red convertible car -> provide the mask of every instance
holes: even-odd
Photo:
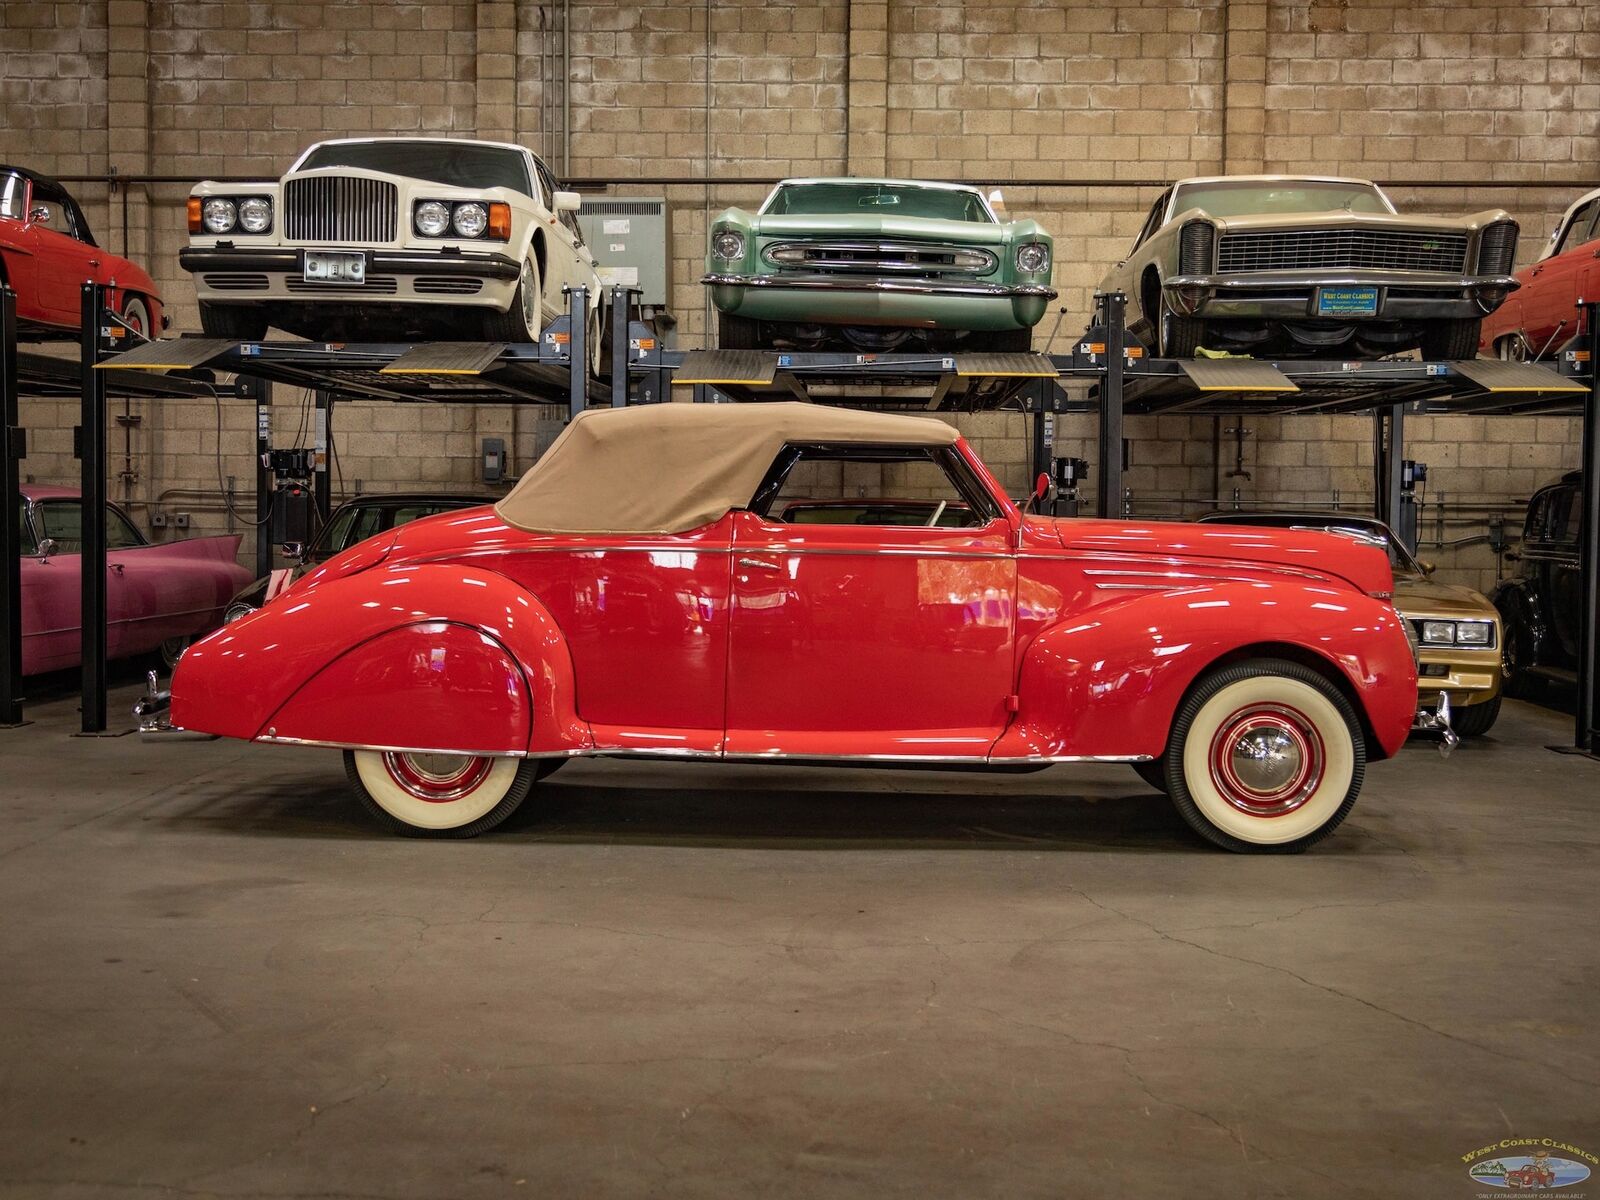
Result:
[[[1336,536],[1282,530],[1036,517],[1018,510],[957,431],[938,420],[786,403],[667,404],[582,413],[499,504],[420,520],[347,549],[264,606],[195,644],[178,665],[170,692],[145,706],[144,726],[263,742],[342,747],[352,791],[373,813],[402,832],[468,835],[496,826],[560,763],[574,755],[1011,768],[1088,760],[1138,763],[1199,833],[1229,850],[1301,850],[1333,831],[1354,804],[1368,761],[1393,755],[1405,741],[1417,704],[1414,651],[1389,598],[1393,576],[1383,551]],[[876,476],[885,494],[947,500],[902,525],[787,522],[781,517],[799,502],[869,492]]]
[[[138,335],[153,336],[166,325],[161,298],[150,276],[136,263],[98,248],[82,209],[61,184],[23,168],[0,165],[0,282],[16,291],[19,332],[46,337],[77,333],[81,322],[81,285],[90,280],[109,286],[106,302]]]
[[[1568,208],[1551,236],[1549,246],[1536,262],[1515,274],[1521,285],[1500,308],[1483,319],[1480,353],[1516,361],[1531,359],[1553,360],[1563,345],[1582,330],[1582,320],[1576,305],[1580,298],[1594,299],[1600,286],[1600,188],[1583,195]]]
[[[107,504],[107,658],[129,658],[159,651],[171,667],[192,638],[217,626],[228,599],[251,577],[235,560],[240,540],[238,536],[203,537],[155,545],[149,544],[119,507]],[[22,549],[23,674],[28,675],[78,666],[80,659],[82,501],[78,490],[29,484],[23,487],[23,503],[19,515]]]

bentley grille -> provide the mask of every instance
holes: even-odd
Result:
[[[1337,269],[1410,270],[1429,272],[1459,273],[1466,269],[1467,234],[1408,231],[1347,230],[1309,230],[1266,233],[1229,233],[1219,240],[1218,273]]]
[[[924,243],[859,242],[854,241],[778,242],[766,248],[764,257],[776,266],[828,273],[933,275],[946,273],[985,274],[996,268],[998,260],[991,251],[970,246]]]
[[[285,224],[287,238],[298,241],[366,244],[394,242],[396,236],[398,201],[398,189],[393,183],[359,177],[323,176],[288,180],[286,185]]]

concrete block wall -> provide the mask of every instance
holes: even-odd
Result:
[[[1401,208],[1456,213],[1503,206],[1523,223],[1522,259],[1534,256],[1564,205],[1593,180],[1600,149],[1600,9],[1581,0],[1420,5],[1374,0],[710,0],[695,2],[444,0],[432,3],[118,0],[58,4],[0,0],[0,158],[60,174],[277,174],[307,143],[326,136],[418,132],[518,138],[574,177],[614,180],[613,193],[668,195],[679,344],[703,345],[712,317],[699,284],[708,218],[725,206],[759,204],[771,176],[846,173],[1050,181],[1006,190],[1007,210],[1039,219],[1056,234],[1058,303],[1037,341],[1060,351],[1081,331],[1096,282],[1129,245],[1158,189],[1144,182],[1218,171],[1314,171],[1386,178]],[[1248,418],[1242,477],[1235,478],[1230,434],[1214,464],[1210,420],[1131,418],[1130,507],[1143,515],[1192,510],[1222,500],[1364,503],[1370,493],[1370,422],[1358,418]],[[339,463],[346,487],[475,486],[479,437],[507,436],[519,471],[559,429],[559,411],[361,404],[338,410]],[[253,413],[224,408],[220,443],[211,403],[146,402],[128,446],[135,479],[112,494],[170,509],[174,491],[210,502],[196,527],[223,528],[216,475],[250,481]],[[1433,491],[1507,505],[1577,461],[1573,423],[1549,418],[1519,422],[1413,419],[1410,452],[1433,467]],[[196,327],[192,293],[175,259],[183,240],[183,185],[77,186],[105,245],[145,260],[163,289],[177,330]],[[39,480],[71,480],[71,404],[29,402],[23,415],[33,432],[25,471]],[[1026,423],[1011,413],[960,419],[1014,491],[1027,487]],[[1070,415],[1058,421],[1057,452],[1093,457],[1093,423]],[[1486,583],[1497,565],[1475,548],[1438,556],[1445,572]],[[274,436],[291,443],[307,427],[297,394],[279,389]],[[629,184],[646,175],[712,180],[691,185]],[[1480,179],[1473,187],[1425,187],[1445,179]],[[1072,183],[1089,177],[1120,181],[1093,189]]]

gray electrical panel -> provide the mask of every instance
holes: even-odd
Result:
[[[609,197],[584,197],[578,218],[584,237],[597,261],[599,278],[604,286],[625,285],[641,288],[640,304],[646,306],[667,306],[670,302],[670,267],[668,213],[665,198]]]

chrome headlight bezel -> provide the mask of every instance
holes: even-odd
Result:
[[[270,197],[262,196],[239,197],[236,204],[236,216],[237,226],[240,232],[251,235],[261,235],[271,232],[274,218],[273,207]]]
[[[726,262],[736,261],[743,258],[746,250],[746,239],[742,231],[733,228],[723,227],[713,231],[711,238],[711,249],[714,256]]]
[[[413,206],[413,228],[418,235],[425,237],[441,237],[449,234],[451,223],[451,210],[449,205],[444,202],[436,200],[423,200]]]
[[[450,227],[460,237],[476,240],[484,237],[488,228],[489,213],[487,204],[482,202],[470,201],[455,204],[451,212]]]
[[[232,198],[221,196],[213,196],[205,199],[202,204],[202,227],[208,234],[220,235],[232,232],[238,224],[238,215],[237,206]]]
[[[1031,241],[1020,244],[1017,248],[1014,257],[1017,269],[1026,274],[1038,274],[1049,271],[1051,264],[1051,250],[1049,245],[1041,241]]]
[[[1419,618],[1414,622],[1417,639],[1422,649],[1435,649],[1454,648],[1472,650],[1493,650],[1497,645],[1494,621],[1483,618],[1449,619],[1444,618]]]

